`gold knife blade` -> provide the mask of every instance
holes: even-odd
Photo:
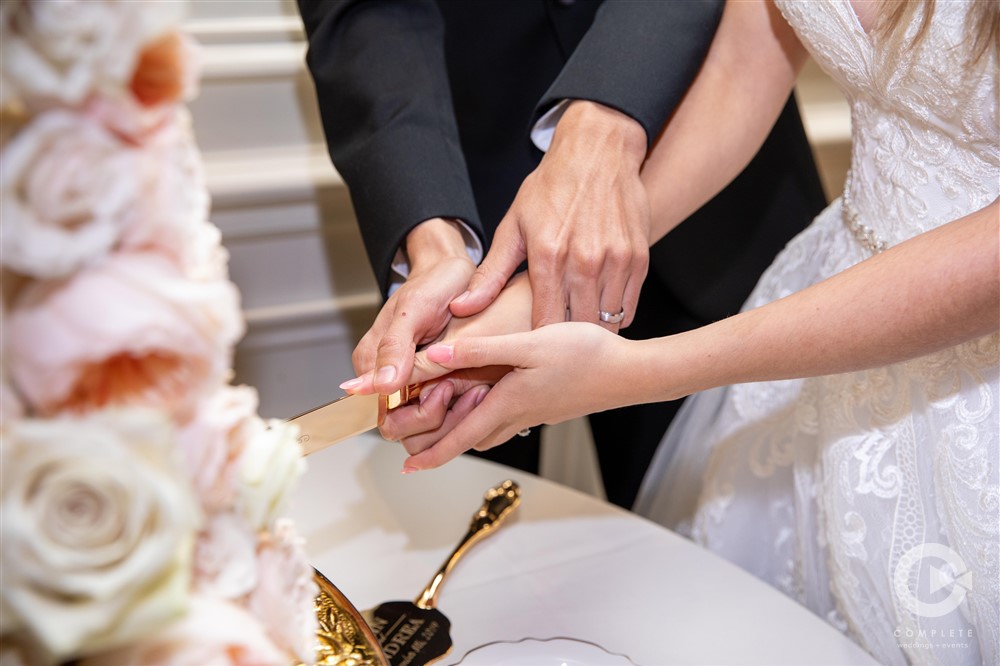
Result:
[[[389,411],[407,403],[419,396],[422,386],[418,384],[408,386],[390,395],[371,394],[365,395],[349,395],[310,410],[288,420],[298,425],[300,430],[299,441],[303,449],[303,455],[308,455],[377,427],[381,425]]]

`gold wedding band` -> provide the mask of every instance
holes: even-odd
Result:
[[[623,307],[618,313],[613,313],[605,311],[599,311],[599,317],[601,321],[611,324],[618,324],[623,321],[625,315]]]

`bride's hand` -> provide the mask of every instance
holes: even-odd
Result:
[[[408,458],[404,465],[404,472],[434,468],[470,449],[484,450],[506,441],[520,430],[543,423],[556,423],[578,416],[636,402],[631,369],[638,367],[633,343],[590,323],[559,323],[528,332],[494,337],[463,338],[432,345],[420,354],[419,372],[444,372],[448,370],[494,367],[512,368],[490,389],[468,401],[482,404],[463,405],[463,416],[450,424],[452,428],[438,441]],[[435,371],[425,361],[440,367]]]
[[[510,367],[467,368],[451,371],[426,360],[425,354],[417,354],[410,383],[418,381],[425,383],[418,403],[398,408],[390,412],[380,429],[381,435],[387,439],[400,441],[411,455],[430,447],[445,435],[481,401],[490,387],[509,371]],[[530,330],[531,321],[531,290],[526,275],[522,273],[514,277],[493,304],[481,313],[465,318],[453,318],[437,342],[470,337],[505,334]]]

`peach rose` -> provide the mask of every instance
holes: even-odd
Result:
[[[132,645],[82,661],[80,666],[284,666],[291,660],[268,640],[266,631],[250,613],[235,604],[202,596],[195,596],[191,602],[189,611],[183,619]]]
[[[129,85],[145,48],[178,25],[186,11],[186,2],[157,2],[150,0],[65,0],[38,2],[5,1],[0,37],[0,58],[6,90],[5,97],[19,99],[32,108],[77,104],[94,92],[117,92]]]
[[[191,553],[199,516],[193,493],[175,453],[173,425],[165,415],[151,410],[125,410],[96,413],[84,418],[17,421],[5,429],[0,468],[2,499],[0,506],[0,549],[4,571],[3,605],[58,660],[93,652],[134,640],[184,612],[188,597]]]
[[[306,558],[304,547],[305,541],[298,536],[291,521],[287,519],[280,519],[275,525],[273,536],[264,539],[258,552],[258,584],[249,597],[248,607],[267,629],[274,640],[303,663],[310,664],[315,661],[317,619],[314,610],[314,600],[319,590],[313,579],[313,570]]]
[[[199,49],[195,41],[179,32],[175,31],[166,34],[146,45],[140,55],[129,85],[135,99],[145,106],[149,107],[191,99],[197,94],[197,84],[199,76],[200,62]]]
[[[232,348],[244,329],[236,289],[229,281],[194,282],[185,278],[174,264],[162,255],[151,253],[124,253],[110,255],[105,261],[66,280],[29,284],[16,298],[7,319],[7,351],[10,375],[29,407],[44,415],[67,410],[82,412],[107,406],[140,405],[166,409],[182,423],[192,416],[195,405],[225,380],[229,372]]]

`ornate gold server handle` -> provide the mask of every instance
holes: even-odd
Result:
[[[434,608],[439,590],[445,578],[459,560],[470,548],[495,530],[520,503],[520,488],[513,480],[506,480],[485,492],[483,505],[473,516],[467,533],[449,556],[424,590],[414,602],[420,608]]]

